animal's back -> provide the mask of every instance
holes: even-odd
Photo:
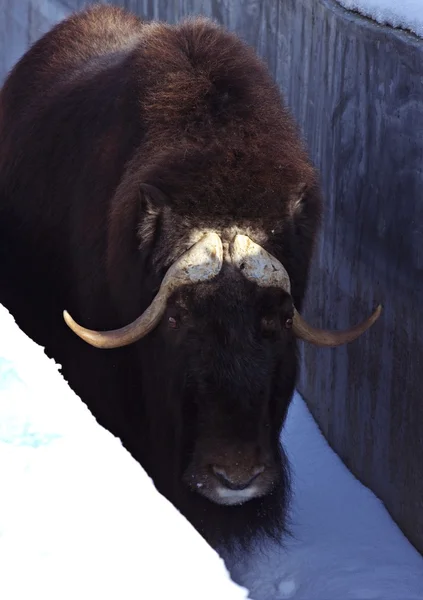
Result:
[[[23,115],[33,116],[31,108],[34,104],[48,101],[51,93],[55,94],[62,83],[74,80],[85,71],[89,74],[117,56],[127,53],[139,42],[143,24],[139,18],[117,7],[107,5],[105,6],[95,6],[71,16],[58,24],[42,37],[25,53],[12,70],[1,92],[1,104],[9,119],[11,115],[21,119]]]
[[[265,66],[252,50],[234,35],[206,19],[193,19],[174,26],[162,23],[146,23],[119,8],[102,5],[76,14],[55,27],[32,47],[13,69],[0,94],[0,178],[13,195],[27,183],[21,180],[29,177],[36,196],[36,181],[43,180],[41,206],[48,204],[48,213],[59,212],[64,216],[69,207],[63,197],[57,205],[56,191],[73,185],[72,204],[83,204],[75,195],[80,188],[85,196],[92,195],[83,173],[89,167],[95,178],[118,166],[122,178],[124,166],[138,149],[138,177],[153,183],[156,178],[171,198],[174,210],[193,214],[213,211],[239,218],[259,219],[265,214],[270,220],[286,215],[287,205],[307,181],[313,184],[313,173],[297,135],[297,131]],[[109,186],[108,197],[115,191]]]

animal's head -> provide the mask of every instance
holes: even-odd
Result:
[[[185,435],[187,460],[181,474],[183,480],[191,489],[218,504],[240,504],[269,493],[280,477],[279,434],[295,384],[296,376],[296,338],[324,346],[334,346],[351,341],[370,327],[379,314],[379,309],[365,322],[353,329],[342,332],[330,332],[315,329],[305,322],[293,304],[290,278],[282,263],[245,234],[204,231],[198,233],[198,240],[174,262],[165,274],[159,290],[149,307],[133,322],[121,329],[103,332],[84,329],[65,312],[66,323],[80,337],[91,345],[105,349],[127,346],[150,334],[155,340],[151,350],[157,363],[165,366],[155,373],[161,379],[160,394],[168,387],[168,405],[161,410],[176,410],[172,403],[172,392],[179,409],[181,399],[187,410],[183,426],[189,434]]]

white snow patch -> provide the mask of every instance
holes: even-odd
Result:
[[[356,10],[364,16],[368,17],[383,25],[389,25],[396,28],[400,28],[409,30],[413,32],[418,36],[423,37],[423,0],[337,0],[341,5],[350,10]]]
[[[22,600],[27,597],[48,600],[110,600],[165,600],[179,598],[186,600],[242,600],[248,593],[230,580],[222,559],[214,552],[181,514],[158,492],[142,468],[122,446],[119,440],[100,427],[86,407],[67,386],[54,362],[46,358],[42,350],[21,332],[8,312],[0,305],[0,600]]]

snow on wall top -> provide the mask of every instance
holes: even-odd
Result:
[[[380,24],[389,25],[396,28],[400,28],[409,30],[413,32],[418,36],[423,37],[423,0],[337,0],[341,5],[350,10],[356,10],[364,16],[371,18]]]

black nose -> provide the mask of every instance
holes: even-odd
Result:
[[[243,490],[249,487],[254,480],[264,471],[264,466],[258,466],[250,471],[240,473],[238,472],[231,473],[226,469],[220,466],[213,465],[212,470],[217,479],[227,488],[233,490]]]

